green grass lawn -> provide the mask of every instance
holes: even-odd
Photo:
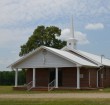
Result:
[[[110,88],[106,88],[100,91],[101,90],[64,90],[60,91],[62,90],[53,91],[47,92],[49,91],[16,91],[12,89],[12,86],[0,86],[0,94],[35,94],[40,93],[38,94],[43,93],[110,93]]]
[[[0,105],[110,105],[110,99],[18,99],[14,100],[10,99],[0,99]]]
[[[98,99],[45,99],[47,98],[43,99],[9,99],[1,98],[0,101],[0,105],[110,105],[110,99],[102,99],[104,98]],[[0,94],[35,94],[48,93],[48,92],[44,92],[34,91],[14,91],[12,88],[12,86],[0,86]],[[103,89],[103,91],[95,90],[87,90],[89,91],[80,90],[68,91],[70,90],[62,91],[53,91],[49,92],[49,93],[72,93],[70,92],[77,93],[97,93],[95,92],[100,93],[110,93],[110,88],[105,88],[107,89]]]

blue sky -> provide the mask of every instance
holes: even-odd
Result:
[[[100,55],[105,55],[105,57],[110,58],[110,0],[0,0],[0,70],[10,70],[6,68],[6,67],[18,59],[19,59],[20,46],[26,42],[28,38],[32,33],[37,26],[40,25],[50,26],[54,25],[62,29],[62,34],[60,38],[64,40],[70,37],[70,19],[72,15],[74,16],[74,20],[75,36],[79,41],[78,45],[78,49]]]

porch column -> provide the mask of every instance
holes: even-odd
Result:
[[[55,88],[58,88],[58,68],[56,68],[55,73],[55,77],[56,81],[55,84]]]
[[[32,87],[35,87],[35,68],[33,68],[33,78]]]
[[[98,69],[97,71],[97,89],[99,87],[98,84],[98,77],[99,79],[98,73]]]
[[[81,68],[77,67],[77,89],[80,89],[80,69]]]
[[[91,87],[91,78],[90,69],[89,72],[89,87]]]
[[[18,69],[15,69],[15,87],[19,86],[18,85]]]

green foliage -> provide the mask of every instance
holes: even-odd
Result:
[[[58,37],[61,35],[61,29],[57,28],[59,27],[52,26],[48,27],[42,26],[38,26],[34,31],[31,37],[29,37],[28,42],[27,40],[26,44],[22,45],[21,48],[21,53],[20,51],[19,56],[22,56],[30,52],[38,47],[42,45],[55,48],[59,49],[65,46],[66,44],[66,42],[64,41],[60,41],[62,40],[55,38]]]
[[[0,85],[14,85],[15,81],[15,71],[0,71]],[[17,73],[19,74],[18,83],[20,85],[22,85],[26,83],[25,71],[23,70],[22,70]]]

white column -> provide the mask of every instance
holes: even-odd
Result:
[[[89,87],[91,87],[91,78],[90,69],[89,72]]]
[[[99,79],[98,74],[98,69],[97,72],[97,89],[98,87],[98,77]]]
[[[18,85],[18,69],[16,69],[15,72],[15,87],[19,86]]]
[[[55,88],[58,88],[58,68],[56,68],[55,73],[55,77],[56,81],[55,84]]]
[[[81,68],[77,67],[77,89],[80,89],[80,69]]]
[[[33,82],[32,87],[35,87],[35,68],[33,68],[33,80],[32,84]]]

